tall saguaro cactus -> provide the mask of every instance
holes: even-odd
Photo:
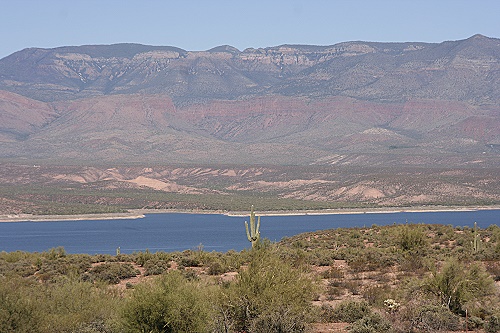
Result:
[[[256,225],[255,220],[254,206],[252,204],[251,208],[250,219],[250,228],[245,220],[245,225],[247,237],[253,248],[256,246],[260,239],[260,216],[258,216]]]
[[[479,249],[479,244],[481,241],[480,235],[477,232],[477,222],[474,222],[474,230],[473,234],[474,234],[473,244],[473,248],[474,252],[477,252]]]

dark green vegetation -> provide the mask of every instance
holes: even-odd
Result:
[[[209,194],[185,194],[166,192],[146,188],[136,189],[96,189],[54,186],[50,187],[29,186],[10,186],[0,187],[0,195],[20,204],[15,206],[23,208],[16,213],[40,215],[83,214],[126,212],[130,209],[169,209],[218,211],[247,211],[249,203],[253,202],[265,211],[280,210],[315,210],[341,208],[371,208],[374,204],[325,202],[282,198],[278,198],[266,193],[259,195],[241,194],[231,195]]]
[[[485,229],[462,228],[440,225],[407,224],[382,227],[335,229],[303,234],[272,244],[265,240],[248,250],[227,253],[205,252],[202,248],[181,252],[144,252],[127,255],[70,255],[60,248],[41,253],[0,252],[0,332],[297,332],[324,332],[334,328],[337,323],[348,323],[349,332],[431,332],[468,330],[500,332],[500,302],[500,227],[493,225]]]

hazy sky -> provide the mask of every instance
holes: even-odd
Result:
[[[447,40],[465,39],[477,33],[492,37],[500,38],[500,1],[496,0],[272,0],[61,0],[0,0],[0,58],[27,47],[54,47],[67,45],[106,44],[129,42],[153,45],[172,45],[188,50],[206,50],[216,46],[228,44],[241,49],[274,46],[284,44],[302,44],[331,45],[339,42],[356,40],[397,42],[406,41],[441,42]]]

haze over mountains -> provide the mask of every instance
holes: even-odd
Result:
[[[500,161],[500,40],[476,35],[464,40],[439,43],[395,43],[347,42],[329,46],[288,45],[240,51],[230,46],[220,46],[204,52],[192,52],[169,46],[160,47],[131,44],[67,47],[51,49],[24,49],[0,60],[0,158],[9,161],[22,159],[63,163],[144,163],[243,164],[287,164],[497,166]]]

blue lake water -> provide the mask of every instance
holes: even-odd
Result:
[[[129,253],[148,250],[153,251],[182,251],[188,249],[196,249],[201,243],[205,251],[217,251],[224,252],[232,249],[238,251],[251,246],[246,237],[244,223],[249,217],[234,217],[210,214],[186,214],[169,213],[165,214],[149,214],[140,219],[98,220],[43,222],[10,222],[0,223],[0,251],[20,251],[39,252],[61,246],[69,253],[114,254],[119,246],[122,253]],[[500,210],[480,210],[478,211],[377,213],[286,216],[262,216],[261,221],[261,237],[275,241],[305,232],[344,227],[356,227],[411,223],[440,224],[458,226],[473,226],[475,221],[483,229],[493,224],[500,225]]]

